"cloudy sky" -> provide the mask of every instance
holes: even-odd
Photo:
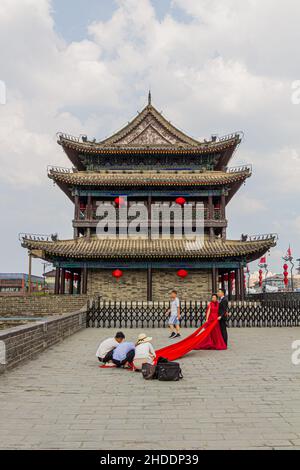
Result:
[[[196,138],[208,138],[212,133],[225,134],[241,129],[246,135],[231,164],[253,163],[253,175],[228,206],[229,229],[228,236],[232,238],[240,237],[241,233],[261,233],[276,232],[280,235],[278,245],[269,256],[270,270],[282,271],[282,258],[290,242],[295,258],[300,257],[300,131],[300,66],[299,55],[300,33],[300,0],[131,0],[0,0],[0,91],[6,88],[6,104],[0,104],[0,200],[2,216],[0,254],[0,272],[27,272],[27,255],[18,242],[18,232],[49,233],[58,232],[61,239],[72,237],[73,206],[64,195],[46,176],[47,164],[71,165],[56,142],[56,131],[64,131],[77,136],[81,133],[101,139],[118,129],[146,105],[147,91],[151,86],[153,103],[174,124]],[[41,261],[35,260],[34,273],[42,272]]]

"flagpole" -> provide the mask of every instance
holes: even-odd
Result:
[[[292,292],[294,292],[294,288],[293,275],[294,263],[292,261],[293,258],[290,259],[291,267],[291,286]]]
[[[261,256],[258,266],[265,269],[265,281],[263,286],[262,284],[262,291],[263,293],[267,292],[267,275],[269,271],[268,272],[268,267],[266,255],[262,257]]]
[[[283,257],[283,260],[290,263],[291,265],[290,271],[291,275],[291,291],[294,292],[294,288],[293,273],[294,266],[292,253],[291,251],[290,244],[289,247],[287,251],[286,256]]]

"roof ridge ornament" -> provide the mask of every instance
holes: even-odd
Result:
[[[151,91],[149,87],[148,98],[148,106],[151,106],[151,102],[152,98],[151,95]]]

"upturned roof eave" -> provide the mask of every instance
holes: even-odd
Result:
[[[179,153],[177,154],[185,153],[194,154],[200,156],[209,153],[217,153],[225,151],[229,149],[233,151],[240,142],[240,138],[233,138],[224,142],[209,142],[206,144],[200,144],[196,146],[180,145],[140,145],[136,146],[130,145],[101,145],[100,143],[76,142],[70,141],[66,138],[62,138],[58,142],[64,149],[68,156],[69,156],[66,149],[73,149],[74,151],[89,155],[94,154],[123,154],[125,155],[134,153],[141,154],[161,153],[168,154]]]
[[[22,246],[30,250],[37,256],[47,259],[52,259],[101,260],[117,259],[122,260],[158,260],[162,259],[185,260],[198,260],[231,259],[238,258],[246,260],[249,262],[257,259],[268,250],[276,245],[276,241],[273,239],[251,242],[234,241],[210,242],[198,251],[188,250],[182,253],[182,247],[175,243],[166,244],[163,242],[154,247],[145,240],[130,240],[125,241],[126,249],[124,250],[124,243],[118,245],[117,240],[109,240],[109,243],[97,243],[97,239],[80,238],[73,240],[69,240],[48,242],[44,242],[32,240],[23,240]],[[96,241],[96,246],[92,243]],[[219,249],[223,246],[223,250]]]
[[[208,172],[193,172],[183,171],[176,173],[171,171],[161,172],[150,171],[138,172],[128,172],[126,173],[114,171],[108,172],[90,172],[88,171],[67,173],[51,170],[48,177],[57,183],[63,183],[75,186],[100,186],[110,187],[108,186],[133,187],[139,186],[146,187],[165,186],[165,185],[177,187],[178,185],[187,186],[219,186],[235,184],[241,184],[251,175],[251,171],[242,171],[233,173],[221,172],[216,175],[214,171]]]

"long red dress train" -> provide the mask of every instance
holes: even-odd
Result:
[[[223,339],[219,323],[219,321],[204,340],[200,339],[198,344],[193,348],[196,350],[212,349],[217,350],[223,350],[227,349],[226,344]],[[207,314],[210,308],[209,318],[205,324],[206,328],[211,324],[215,322],[218,318],[219,305],[218,302],[210,302],[207,308]]]
[[[155,351],[156,355],[154,362],[155,365],[161,356],[162,357],[171,361],[180,358],[192,350],[207,349],[228,349],[222,337],[218,317],[218,304],[211,309],[209,320],[202,325],[186,338],[180,341]],[[98,367],[104,368],[109,367],[106,365],[102,365]]]
[[[171,361],[180,358],[197,347],[199,349],[200,344],[204,343],[207,338],[217,325],[220,329],[218,317],[215,319],[210,321],[203,324],[188,337],[178,342],[165,347],[158,350],[156,350],[156,357],[154,363],[157,363],[158,359],[161,357],[165,358]],[[226,350],[226,344],[225,347]]]

